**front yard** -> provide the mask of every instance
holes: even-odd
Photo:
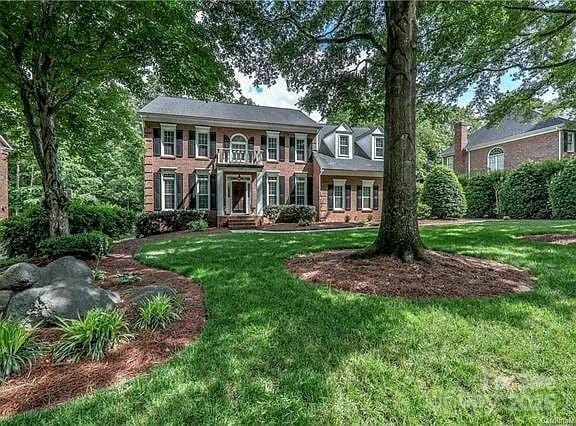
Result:
[[[493,259],[529,269],[539,279],[535,291],[519,295],[489,298],[412,300],[346,293],[302,282],[284,271],[284,261],[293,255],[330,248],[361,247],[373,241],[375,229],[295,234],[216,234],[159,241],[144,246],[137,257],[145,263],[189,276],[205,289],[208,318],[206,328],[195,343],[167,363],[133,381],[56,408],[14,418],[11,422],[25,424],[51,423],[56,424],[98,423],[102,424],[267,423],[358,423],[369,420],[376,422],[515,422],[573,421],[576,410],[576,247],[524,240],[517,237],[530,233],[576,232],[576,222],[505,222],[422,228],[423,239],[429,248]]]

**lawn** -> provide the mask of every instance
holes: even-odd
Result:
[[[203,333],[195,343],[163,365],[137,379],[50,410],[18,416],[11,422],[25,424],[72,424],[293,423],[428,422],[500,423],[511,422],[576,421],[576,247],[524,241],[515,237],[529,233],[576,231],[576,222],[517,222],[508,221],[452,227],[423,227],[423,239],[430,248],[489,258],[527,268],[540,279],[536,290],[526,294],[496,298],[449,300],[408,300],[350,294],[307,284],[285,273],[282,261],[295,254],[341,247],[361,247],[373,241],[376,230],[283,234],[216,234],[159,241],[144,246],[137,257],[143,262],[190,276],[205,288],[208,323]]]

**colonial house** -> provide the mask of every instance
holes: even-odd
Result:
[[[0,220],[5,219],[9,216],[9,208],[8,185],[8,156],[12,150],[11,146],[9,144],[4,137],[0,136]]]
[[[383,168],[384,142],[382,128],[352,128],[345,124],[335,126],[319,124],[299,110],[282,108],[200,101],[184,98],[158,97],[141,110],[146,145],[145,166],[145,212],[187,208],[208,210],[210,222],[219,226],[240,227],[262,223],[265,206],[287,204],[314,205],[320,221],[332,221],[378,219],[381,193],[381,176]]]
[[[576,133],[572,128],[569,121],[563,118],[543,118],[535,115],[533,119],[528,121],[512,117],[505,118],[498,126],[492,127],[486,126],[469,135],[468,126],[462,122],[456,123],[454,127],[454,145],[449,148],[442,153],[443,164],[453,169],[459,174],[470,174],[476,172],[504,170],[511,169],[528,160],[539,161],[550,159],[559,159],[575,155]]]

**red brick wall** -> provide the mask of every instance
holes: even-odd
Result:
[[[485,148],[470,151],[470,168],[472,172],[477,171],[487,171],[487,157],[490,150],[497,146],[501,147],[504,151],[504,168],[508,170],[516,167],[522,163],[530,160],[537,161],[541,161],[549,159],[558,159],[559,141],[559,131],[555,131],[548,133],[539,135]]]
[[[458,174],[462,174],[467,173],[467,153],[465,149],[468,144],[468,125],[463,122],[458,122],[454,124],[454,148],[455,152],[454,156],[453,165],[454,171]]]
[[[9,213],[8,190],[8,157],[6,154],[0,153],[0,220],[8,218]]]

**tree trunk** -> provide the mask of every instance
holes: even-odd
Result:
[[[416,47],[417,28],[416,23],[416,1],[388,1],[386,3],[387,27],[387,61],[385,74],[386,84],[385,119],[385,134],[386,138],[384,164],[383,197],[381,223],[378,236],[372,249],[376,254],[393,256],[409,262],[423,258],[423,250],[417,222],[415,120],[416,112],[416,74],[417,70]]]

